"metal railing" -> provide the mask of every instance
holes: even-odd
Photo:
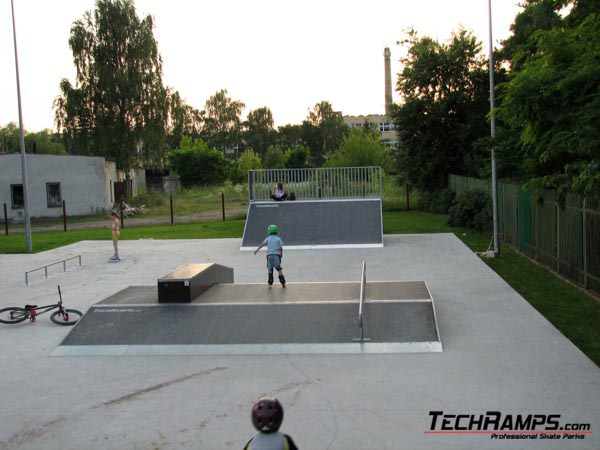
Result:
[[[500,237],[504,243],[511,245],[530,258],[542,264],[597,295],[600,295],[600,198],[570,193],[561,201],[559,193],[553,190],[542,190],[526,189],[525,186],[507,181],[498,183],[498,213]],[[453,175],[449,176],[449,187],[458,195],[469,190],[478,189],[491,191],[491,181]]]
[[[284,184],[285,191],[289,196],[292,192],[297,200],[328,199],[377,198],[382,198],[382,172],[381,167],[369,166],[371,167],[347,167],[325,168],[253,170],[248,173],[249,189],[249,201],[261,201],[270,200],[275,186],[279,182]]]
[[[25,285],[29,285],[28,280],[29,282],[29,274],[36,271],[44,269],[44,279],[48,279],[48,267],[49,267],[63,263],[63,271],[67,272],[66,271],[66,262],[70,260],[78,258],[80,267],[82,265],[81,260],[81,255],[77,255],[72,257],[71,257],[36,268],[25,272]]]
[[[360,333],[360,338],[356,338],[355,341],[358,341],[362,343],[371,339],[367,338],[364,338],[363,308],[363,306],[366,294],[366,262],[363,260],[362,265],[361,281],[360,288],[359,308],[358,315],[358,321]]]

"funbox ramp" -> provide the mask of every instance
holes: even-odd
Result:
[[[275,285],[271,290],[264,284],[216,284],[189,303],[159,303],[157,288],[148,286],[131,286],[92,306],[51,355],[59,356],[134,355],[223,355],[300,354],[417,353],[442,351],[433,300],[425,281],[365,282],[362,289],[359,282],[289,283],[285,289]],[[361,320],[358,315],[363,287],[365,294]],[[360,320],[364,326],[362,333],[358,326]]]
[[[250,202],[241,246],[241,250],[253,250],[262,243],[267,234],[267,227],[272,224],[276,224],[285,248],[340,248],[383,247],[382,205],[380,199],[339,199],[335,200],[303,200],[276,202],[270,201]]]

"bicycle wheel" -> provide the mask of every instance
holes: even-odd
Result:
[[[7,324],[13,324],[18,323],[24,321],[28,318],[29,315],[26,309],[15,307],[6,308],[0,309],[0,322]]]
[[[73,325],[82,317],[83,313],[77,310],[73,309],[64,309],[65,315],[60,310],[55,312],[51,314],[50,318],[52,322],[59,325],[63,325],[68,326]]]

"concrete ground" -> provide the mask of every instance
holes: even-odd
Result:
[[[385,236],[385,248],[310,250],[287,251],[284,256],[284,271],[289,282],[360,280],[361,260],[366,260],[369,281],[426,280],[434,298],[444,353],[412,354],[137,356],[49,357],[71,329],[52,324],[46,314],[36,324],[0,325],[2,400],[0,408],[0,449],[240,449],[255,432],[250,421],[250,407],[261,395],[276,395],[286,409],[282,431],[291,435],[300,449],[427,449],[600,448],[600,369],[594,364],[452,234]],[[240,251],[240,239],[213,240],[142,240],[121,242],[122,263],[107,264],[112,249],[111,242],[87,241],[35,255],[0,255],[0,307],[29,303],[46,304],[57,300],[56,285],[60,284],[66,306],[82,310],[131,285],[156,285],[157,278],[186,262],[214,262],[234,268],[237,283],[267,282],[263,256]],[[540,421],[546,415],[559,424],[591,424],[587,434],[557,436],[530,432],[535,440],[498,439],[487,433],[446,432],[445,428],[457,418],[439,417],[432,432],[432,410],[459,417],[459,427],[492,411],[500,412],[502,422],[518,415]],[[55,267],[47,280],[32,274],[32,285],[24,286],[24,271],[81,253],[84,266],[70,262],[65,274]]]

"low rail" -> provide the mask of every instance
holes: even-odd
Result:
[[[29,274],[36,271],[44,269],[44,277],[42,278],[48,279],[48,267],[49,267],[63,263],[63,271],[66,271],[66,262],[70,260],[78,258],[79,262],[79,266],[81,266],[81,255],[77,255],[72,257],[71,257],[36,268],[25,272],[25,285],[29,285],[28,280],[29,282]]]
[[[360,288],[360,295],[359,304],[358,319],[360,334],[360,338],[354,340],[359,341],[362,343],[371,339],[364,339],[363,309],[363,306],[366,294],[366,262],[363,260],[362,265],[361,281]]]

